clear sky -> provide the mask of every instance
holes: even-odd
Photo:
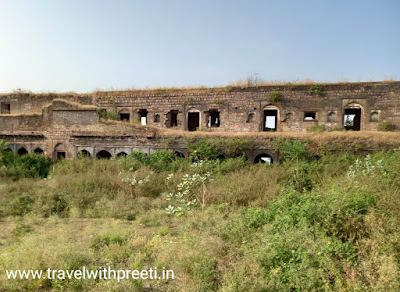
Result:
[[[392,78],[400,80],[400,0],[293,0],[289,1],[249,0],[125,0],[0,0],[0,92],[7,92],[20,88],[37,92],[59,91],[87,92],[97,89],[114,89],[173,86],[203,85],[210,86],[223,85],[246,77],[253,72],[267,80],[293,81],[308,78],[318,81],[370,81]]]

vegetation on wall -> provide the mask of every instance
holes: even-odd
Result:
[[[268,95],[268,101],[273,102],[280,102],[282,97],[282,95],[279,91],[273,90],[275,91],[271,91]]]
[[[318,96],[322,96],[323,95],[323,91],[324,91],[322,86],[320,85],[311,85],[309,89],[309,93],[312,94],[314,94]]]
[[[113,111],[108,111],[104,109],[97,109],[97,111],[102,119],[109,120],[120,120],[120,117],[117,112]]]

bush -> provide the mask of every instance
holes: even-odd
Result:
[[[198,139],[193,139],[187,138],[185,141],[187,147],[190,153],[189,160],[193,162],[204,160],[213,160],[217,159],[222,156],[223,156],[223,154],[219,146],[215,141],[216,140]]]
[[[377,131],[394,131],[395,129],[395,125],[393,123],[385,121],[381,121],[378,125],[377,129],[379,130]]]
[[[0,166],[4,166],[3,173],[4,176],[9,177],[15,180],[22,178],[44,178],[48,176],[52,162],[48,156],[35,154],[27,154],[20,157],[10,151],[4,151],[0,157]]]
[[[33,204],[35,200],[29,196],[24,194],[22,194],[16,198],[11,201],[8,206],[8,210],[7,210],[9,215],[22,216],[29,213],[31,210],[32,204]]]
[[[100,115],[100,117],[106,120],[120,120],[120,117],[118,113],[114,111],[108,111],[104,109],[97,109],[97,111]]]
[[[147,160],[147,165],[148,165],[153,169],[157,171],[177,171],[179,168],[179,161],[183,159],[182,158],[178,158],[172,151],[168,150],[160,150],[150,155]]]
[[[311,94],[316,94],[318,96],[322,96],[323,92],[323,87],[319,85],[312,85],[311,87],[310,85],[309,92]]]
[[[113,235],[106,233],[95,237],[92,241],[90,245],[90,248],[97,250],[107,246],[113,245],[113,244],[121,246],[122,245],[126,242],[126,239],[119,235]]]
[[[275,90],[273,91],[271,91],[268,95],[268,101],[273,102],[279,102],[281,101],[281,97],[282,97],[281,93]]]

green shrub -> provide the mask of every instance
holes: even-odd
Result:
[[[281,93],[275,90],[273,91],[271,91],[268,95],[268,101],[273,102],[279,102],[281,101],[281,97],[282,97]]]
[[[104,109],[97,109],[97,111],[100,115],[100,117],[106,120],[120,120],[120,117],[118,113],[114,111],[108,111]]]
[[[314,94],[318,96],[322,96],[323,92],[323,87],[319,85],[312,85],[311,87],[310,85],[309,92],[310,94]]]
[[[248,151],[252,150],[253,146],[253,141],[247,138],[237,137],[228,137],[230,138],[219,139],[217,140],[217,144],[223,153],[227,155],[229,157],[231,157],[235,155],[244,155],[246,151]]]
[[[220,148],[217,143],[213,140],[203,139],[186,139],[185,142],[190,153],[189,160],[193,162],[203,160],[213,160],[217,159],[223,155],[223,154]]]
[[[14,237],[18,237],[17,238],[22,236],[33,231],[33,227],[27,224],[18,224],[11,232]]]
[[[29,213],[35,200],[29,196],[25,194],[21,194],[21,195],[11,201],[8,205],[7,212],[9,215],[22,216]]]
[[[395,125],[393,123],[385,121],[381,121],[380,123],[379,121],[378,128],[377,126],[378,131],[394,131],[395,129]]]
[[[153,169],[157,171],[177,171],[179,168],[179,161],[177,160],[181,160],[183,159],[177,157],[172,151],[168,150],[159,150],[149,156],[147,160],[147,164]]]
[[[246,223],[249,228],[258,228],[262,226],[268,222],[269,217],[267,211],[267,209],[263,209],[252,207],[248,208],[246,208],[243,213],[244,219]]]
[[[112,235],[108,233],[107,233],[94,237],[90,244],[90,248],[97,250],[107,246],[114,245],[123,245],[126,241],[127,240],[120,235]]]
[[[185,266],[186,266],[186,272],[190,274],[194,279],[196,283],[197,291],[218,291],[218,273],[217,266],[218,262],[215,258],[211,258],[206,256],[194,256],[187,259]]]

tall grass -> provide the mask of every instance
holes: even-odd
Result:
[[[6,280],[4,273],[0,273],[0,291],[142,291],[149,288],[165,291],[334,291],[398,291],[400,287],[400,206],[400,152],[379,152],[366,159],[349,154],[338,155],[326,154],[316,161],[305,146],[287,143],[283,149],[284,161],[273,165],[250,165],[241,159],[207,160],[208,148],[200,154],[206,161],[192,163],[187,160],[174,158],[171,153],[164,152],[148,157],[135,153],[129,157],[113,160],[101,160],[82,158],[59,162],[51,166],[46,178],[22,176],[17,179],[5,176],[0,183],[0,269],[78,269],[84,266],[95,269],[109,265],[116,269],[146,269],[155,267],[173,269],[176,276],[175,280],[161,281],[64,280]],[[212,173],[215,181],[191,189],[200,204],[180,217],[165,214],[168,193],[176,191],[184,175]]]

